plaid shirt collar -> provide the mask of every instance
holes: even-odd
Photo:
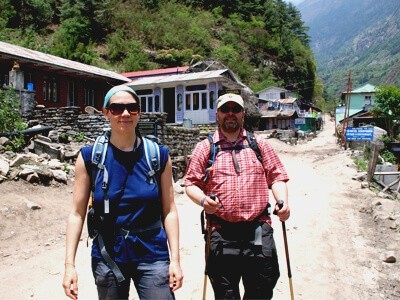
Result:
[[[230,143],[220,128],[218,128],[213,137],[214,142],[215,144],[224,143]],[[247,132],[242,127],[235,142],[235,144],[236,144],[244,140],[247,136]]]

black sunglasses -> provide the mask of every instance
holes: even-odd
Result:
[[[140,105],[137,103],[122,104],[116,103],[112,103],[106,108],[114,115],[120,115],[126,110],[130,113],[128,114],[134,115],[138,114],[140,111]]]
[[[225,106],[220,107],[219,110],[223,113],[227,113],[231,112],[237,114],[235,113],[239,113],[243,111],[243,108],[241,106],[237,105],[231,107],[227,106],[223,105]]]

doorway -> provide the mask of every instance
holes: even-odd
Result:
[[[163,91],[163,98],[164,112],[168,113],[167,118],[167,123],[175,123],[175,114],[176,110],[175,97],[175,88],[164,88]]]

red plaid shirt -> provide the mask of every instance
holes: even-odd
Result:
[[[206,183],[202,181],[210,154],[210,144],[208,139],[203,140],[197,144],[190,158],[187,170],[184,184],[187,186],[195,185],[202,189],[206,195],[215,194],[223,205],[215,214],[224,220],[231,222],[250,221],[260,216],[260,222],[265,221],[270,222],[270,219],[265,212],[269,199],[269,188],[276,182],[289,180],[287,173],[276,153],[263,137],[255,136],[263,158],[263,164],[258,160],[254,151],[249,147],[235,151],[236,157],[240,169],[239,173],[235,168],[232,150],[222,150],[223,148],[232,147],[238,144],[248,145],[246,137],[246,131],[242,130],[237,139],[234,143],[229,142],[219,129],[213,135],[214,144],[217,143],[221,148],[218,152],[212,170]]]

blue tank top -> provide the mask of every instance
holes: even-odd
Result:
[[[169,259],[169,255],[165,230],[161,227],[133,235],[124,236],[112,234],[120,228],[129,230],[148,227],[161,219],[162,207],[159,191],[156,184],[146,182],[148,169],[142,141],[136,151],[126,152],[120,150],[110,143],[104,164],[109,172],[108,187],[108,194],[110,201],[110,213],[106,220],[106,234],[103,235],[109,255],[117,262],[151,262]],[[93,203],[96,213],[104,214],[104,194],[102,188],[103,172],[100,172],[96,184]],[[88,174],[92,177],[92,169],[91,156],[93,145],[82,147],[81,152]],[[160,145],[160,168],[159,177],[164,170],[168,159],[168,148]],[[92,245],[92,257],[103,258],[96,239]]]

